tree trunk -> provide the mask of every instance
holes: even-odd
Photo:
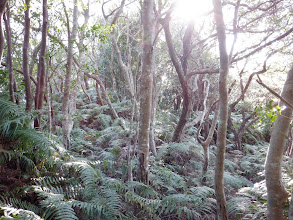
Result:
[[[48,99],[50,102],[50,107],[49,112],[51,120],[51,132],[54,134],[56,134],[56,125],[55,116],[53,108],[53,98],[52,96],[53,92],[52,87],[50,81],[50,80],[49,78],[47,82],[48,84],[48,88],[47,86],[48,94]]]
[[[211,127],[210,127],[208,135],[205,141],[202,143],[201,144],[204,150],[204,161],[202,173],[202,183],[204,184],[206,181],[206,174],[208,169],[209,163],[209,146],[212,140],[216,127],[218,120],[218,116],[219,114],[218,107],[215,111],[214,116]]]
[[[46,82],[46,74],[45,59],[47,42],[48,22],[48,15],[47,4],[47,0],[43,0],[43,17],[42,36],[41,47],[39,59],[38,71],[37,84],[35,96],[35,109],[39,111],[37,119],[35,119],[35,128],[41,128],[41,122],[42,114],[41,112],[43,108],[43,101],[45,92]]]
[[[30,0],[25,0],[26,7],[25,16],[25,27],[24,34],[23,53],[23,72],[25,84],[26,102],[26,111],[30,112],[32,109],[32,98],[31,87],[29,71],[29,49],[30,29]]]
[[[293,220],[293,190],[292,188],[291,195],[291,200],[289,210],[288,216],[288,220]]]
[[[280,219],[284,219],[283,210],[285,203],[288,198],[288,193],[285,188],[282,182],[282,173],[281,173],[283,153],[285,149],[285,145],[286,139],[289,129],[291,120],[292,114],[292,109],[287,106],[286,107],[277,118],[274,124],[269,147],[266,159],[265,168],[265,173],[267,189],[268,197],[268,207],[267,218],[270,220]],[[291,104],[293,104],[293,65],[287,76],[282,92],[281,97]],[[284,102],[280,102],[280,105],[284,106]]]
[[[138,180],[144,183],[144,184],[148,184],[148,179],[149,139],[150,126],[152,101],[153,71],[153,56],[154,28],[153,0],[145,0],[143,4],[142,13],[143,35],[143,44],[142,67],[142,71],[140,91],[140,116],[138,146]]]
[[[97,100],[96,100],[98,105],[103,106],[104,105],[99,89],[99,84],[96,80],[96,87],[95,85],[97,96]]]
[[[78,15],[77,0],[74,0],[73,20],[73,24],[72,33],[70,30],[70,25],[68,15],[65,8],[65,4],[64,3],[64,8],[67,19],[68,42],[67,56],[67,60],[66,73],[64,87],[64,93],[62,105],[63,120],[62,123],[63,138],[63,142],[66,148],[68,149],[70,145],[70,134],[72,129],[73,123],[70,113],[69,104],[70,106],[70,90],[71,78],[73,59],[73,44],[76,37],[77,31],[77,17]]]
[[[157,88],[154,73],[153,74],[154,78],[153,79],[153,83],[152,100],[151,116],[150,129],[150,149],[154,156],[156,156],[157,155],[155,139],[155,135],[156,117],[157,101],[158,95]]]
[[[98,76],[99,75],[91,75],[87,73],[85,73],[86,76],[95,80],[97,84],[101,87],[102,92],[109,107],[111,112],[112,112],[112,116],[114,119],[118,119],[119,117],[115,109],[114,109],[110,99],[109,98],[104,86],[103,83]]]
[[[1,62],[4,50],[4,40],[3,25],[2,18],[5,11],[6,5],[8,0],[3,0],[1,1],[0,2],[0,62]]]
[[[10,98],[11,102],[15,103],[14,89],[15,91],[15,80],[13,70],[12,58],[12,54],[11,35],[10,21],[9,14],[9,8],[8,11],[4,15],[4,19],[6,31],[7,49],[7,62],[9,74],[9,90]],[[2,17],[1,15],[0,19]]]
[[[162,24],[164,29],[166,41],[168,48],[169,54],[172,62],[176,70],[180,83],[182,89],[183,97],[183,106],[181,114],[178,122],[173,134],[172,142],[180,142],[183,132],[186,123],[190,115],[191,107],[191,98],[187,80],[186,80],[185,76],[187,72],[187,62],[190,55],[190,47],[192,34],[194,30],[194,23],[191,22],[186,29],[183,41],[183,54],[182,59],[180,64],[176,54],[171,35],[170,28],[170,14],[168,14]]]
[[[219,119],[217,139],[217,148],[215,166],[215,189],[217,204],[217,219],[222,220],[227,220],[228,218],[227,214],[226,201],[224,189],[224,163],[225,159],[226,137],[227,129],[228,107],[228,101],[227,78],[229,70],[229,59],[228,54],[226,48],[226,41],[225,26],[222,9],[222,4],[221,0],[213,0],[214,10],[214,15],[216,24],[218,40],[219,44],[220,60],[220,65],[219,88]]]

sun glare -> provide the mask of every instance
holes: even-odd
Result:
[[[190,20],[194,20],[198,19],[204,15],[206,13],[212,10],[212,0],[178,0],[176,6],[174,13],[176,17],[179,17],[187,21]]]

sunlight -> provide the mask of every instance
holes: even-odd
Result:
[[[202,16],[206,13],[212,10],[212,1],[210,0],[178,0],[176,6],[176,8],[174,12],[175,16],[183,19],[187,21],[191,20],[195,20]]]

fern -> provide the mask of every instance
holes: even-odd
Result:
[[[245,178],[246,177],[239,176],[234,174],[234,176],[229,173],[230,172],[225,172],[224,175],[224,180],[225,184],[227,184],[232,187],[238,189],[242,187],[249,186],[253,186],[253,183]]]
[[[98,121],[102,124],[103,128],[111,127],[110,126],[112,122],[112,120],[111,116],[104,114],[100,114],[96,117],[97,121]]]
[[[235,197],[227,201],[227,210],[229,214],[239,218],[245,213],[249,212],[250,210],[249,208],[251,204],[251,199],[247,197]]]
[[[225,162],[225,170],[228,169],[233,173],[240,168],[239,167],[236,163],[232,162],[234,161],[229,160],[226,159]]]
[[[59,186],[55,187],[51,186],[46,187],[36,186],[35,185],[34,190],[38,195],[40,202],[41,207],[45,210],[42,216],[46,219],[69,219],[78,219],[73,209],[72,204],[71,202],[66,201],[63,189]]]
[[[167,196],[162,200],[161,204],[162,210],[161,208],[161,213],[173,213],[175,212],[178,217],[186,216],[187,219],[199,219],[203,217],[204,215],[208,215],[214,213],[215,209],[215,200],[208,197],[199,197],[198,195],[188,194],[174,194],[172,195]],[[200,188],[197,189],[200,190]]]
[[[42,218],[38,215],[40,214],[40,209],[35,205],[28,202],[14,197],[13,193],[7,193],[9,194],[0,195],[0,209],[4,211],[4,216],[9,218],[14,217],[12,218],[23,219],[32,219],[32,220],[36,219],[40,219]]]
[[[28,220],[44,220],[40,216],[33,212],[29,210],[27,210],[16,208],[9,206],[1,206],[0,209],[4,211],[4,219],[2,216],[0,219],[3,220],[8,219],[6,220],[11,219]]]
[[[183,177],[182,177],[176,173],[165,167],[155,167],[149,172],[151,172],[150,179],[151,177],[151,181],[153,181],[153,185],[158,185],[162,188],[167,188],[169,192],[176,191],[175,188],[184,190],[185,189],[187,185]]]

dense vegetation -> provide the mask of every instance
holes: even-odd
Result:
[[[193,15],[198,21],[180,17],[178,1],[149,0],[141,1],[71,1],[7,0],[0,3],[0,12],[4,34],[0,39],[0,54],[2,58],[0,75],[0,219],[116,219],[274,219],[276,215],[293,220],[293,204],[290,197],[293,181],[292,76],[292,5],[289,0],[269,1],[213,1],[203,16]],[[281,215],[269,211],[274,205],[270,182],[272,175],[278,183],[279,177],[269,173],[270,157],[276,141],[281,153],[280,171],[285,198],[279,196]],[[220,172],[220,151],[223,146],[223,179],[217,179]],[[224,204],[219,196],[218,184],[223,180]],[[227,105],[223,104],[223,88],[227,94]],[[279,127],[284,119],[288,122],[288,128]],[[225,63],[228,77],[223,81]],[[221,30],[221,21],[226,22],[226,29]],[[217,17],[219,9],[223,10],[222,18]],[[228,42],[228,47],[220,47],[224,42]],[[219,204],[223,204],[226,210],[219,209]],[[222,36],[227,37],[227,41],[220,41]],[[274,138],[279,134],[283,135],[280,139]]]

